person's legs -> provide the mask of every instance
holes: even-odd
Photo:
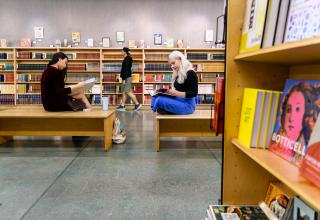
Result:
[[[120,105],[125,106],[126,100],[126,93],[124,92],[123,91]]]
[[[84,103],[87,109],[90,109],[92,107],[86,96],[82,93],[78,93],[76,94],[70,95],[71,97],[75,99],[80,100]]]
[[[129,92],[127,93],[130,98],[131,98],[135,105],[138,105],[139,103],[136,97],[132,92]]]
[[[195,108],[195,106],[189,102],[184,98],[175,97],[175,98],[168,97],[164,96],[160,96],[157,100],[157,105],[156,109],[160,108],[160,109],[170,113],[177,114],[191,114],[194,112]]]

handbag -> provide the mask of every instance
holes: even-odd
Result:
[[[68,97],[68,99],[67,103],[73,111],[84,111],[82,110],[86,108],[85,103],[84,103],[80,100],[75,99],[71,97]]]

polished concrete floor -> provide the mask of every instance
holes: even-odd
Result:
[[[161,143],[161,152],[155,152],[154,114],[148,111],[134,112],[130,111],[117,113],[123,123],[127,132],[127,143],[120,145],[113,145],[112,151],[104,152],[102,148],[102,139],[98,137],[86,138],[68,138],[54,137],[32,138],[20,137],[11,142],[0,145],[0,220],[18,219],[29,220],[100,220],[104,219],[125,220],[130,219],[147,220],[160,219],[166,220],[193,219],[198,220],[204,218],[208,204],[217,203],[220,198],[221,170],[221,142],[217,140],[193,138],[166,138]]]

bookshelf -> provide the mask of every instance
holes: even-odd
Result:
[[[41,104],[40,91],[40,83],[42,73],[53,54],[60,51],[65,53],[69,57],[68,68],[68,72],[66,84],[72,84],[93,77],[97,79],[96,87],[100,87],[94,91],[86,91],[85,93],[90,100],[94,100],[93,104],[100,104],[102,95],[109,95],[109,105],[114,105],[118,104],[121,97],[121,83],[120,74],[123,57],[121,53],[122,48],[61,48],[39,47],[11,47],[7,48],[0,48],[0,88],[2,92],[0,94],[0,103],[7,105],[18,105]],[[132,48],[131,53],[134,61],[133,66],[133,92],[137,97],[139,101],[145,105],[150,105],[151,96],[144,89],[151,88],[169,87],[171,83],[172,70],[168,62],[168,56],[174,50],[178,50],[188,56],[193,55],[191,60],[197,70],[199,81],[199,88],[210,87],[209,94],[199,94],[202,100],[202,104],[198,104],[198,108],[210,108],[210,104],[213,100],[215,87],[215,78],[224,74],[224,59],[217,59],[211,54],[224,54],[224,49],[182,48]]]
[[[239,54],[240,37],[245,10],[246,0],[241,0],[237,1],[228,1],[228,28],[226,56],[226,95],[225,118],[224,148],[223,161],[223,180],[222,199],[224,204],[256,204],[264,198],[269,182],[276,180],[280,181],[293,191],[318,212],[320,209],[320,189],[301,176],[299,174],[298,168],[276,155],[269,151],[245,148],[237,139],[239,126],[243,89],[247,87],[275,90],[282,91],[285,84],[285,80],[289,78],[298,79],[320,79],[320,49],[320,38],[316,38],[284,44],[244,54]]]

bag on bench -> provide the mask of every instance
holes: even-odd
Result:
[[[82,110],[86,108],[85,102],[84,104],[81,100],[79,100],[75,99],[71,97],[68,97],[68,101],[67,103],[71,108],[74,111],[84,111]]]
[[[116,118],[114,122],[113,133],[112,139],[113,143],[117,144],[121,144],[125,142],[126,140],[126,133],[122,127],[121,128],[121,124],[119,118]]]

